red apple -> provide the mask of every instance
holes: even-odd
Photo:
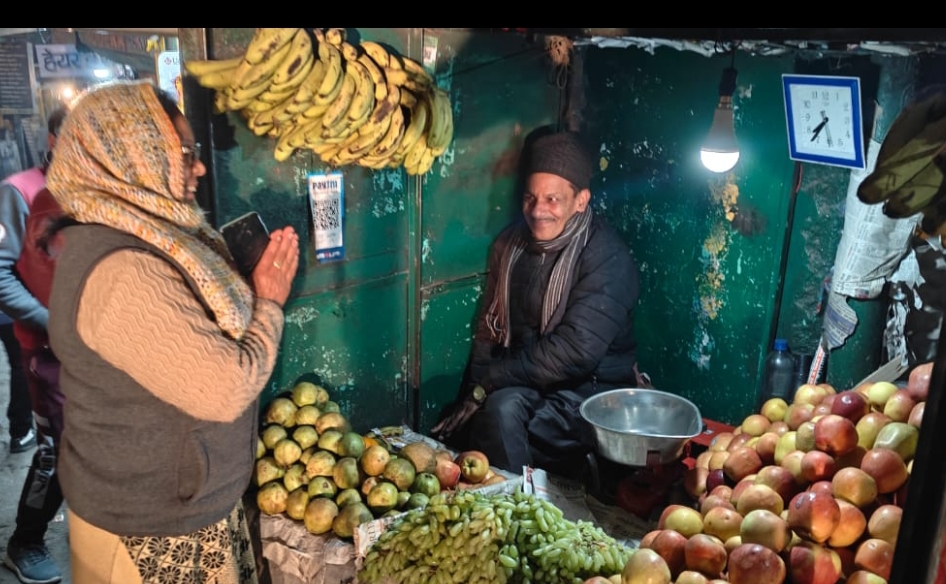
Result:
[[[700,504],[700,513],[705,516],[712,508],[720,507],[731,510],[735,510],[735,507],[728,497],[725,497],[721,495],[709,493]]]
[[[438,456],[436,459],[436,465],[434,473],[443,489],[451,489],[456,487],[461,475],[461,467],[451,459]]]
[[[722,506],[718,506],[708,510],[703,516],[703,533],[714,536],[725,542],[728,538],[739,534],[741,525],[743,521],[743,516],[737,511]]]
[[[795,450],[787,454],[786,454],[782,461],[781,466],[787,469],[793,476],[797,485],[801,488],[807,486],[810,482],[804,476],[802,472],[801,462],[806,453],[800,450]]]
[[[897,540],[902,518],[903,508],[897,505],[887,504],[876,508],[870,516],[867,526],[867,531],[871,538],[881,539],[895,545]]]
[[[778,493],[786,505],[796,493],[800,490],[794,478],[789,470],[779,465],[769,465],[764,467],[756,474],[755,483],[767,485]]]
[[[831,549],[816,543],[803,541],[792,546],[789,552],[788,571],[792,584],[833,584],[839,581],[841,577],[841,561],[839,556]]]
[[[767,485],[757,483],[753,478],[753,483],[744,489],[739,495],[735,502],[737,511],[743,516],[756,509],[765,509],[771,511],[776,514],[780,514],[784,510],[785,503],[780,494]]]
[[[830,480],[821,480],[813,483],[806,489],[809,491],[818,492],[822,492],[828,494],[833,494],[833,488],[832,484]]]
[[[929,385],[933,366],[933,362],[929,362],[916,367],[910,372],[908,380],[907,391],[916,401],[926,401],[928,397]]]
[[[837,527],[826,542],[831,548],[845,548],[857,542],[865,532],[867,525],[867,519],[862,510],[853,504],[843,499],[838,499],[839,506],[841,511],[841,519]]]
[[[824,480],[830,480],[836,471],[836,463],[834,457],[826,452],[819,450],[812,450],[804,454],[801,461],[801,471],[802,475],[808,482],[812,483]]]
[[[813,416],[814,405],[809,403],[793,403],[787,408],[784,419],[790,430],[796,430],[800,424],[811,419]]]
[[[919,428],[921,427],[926,401],[921,401],[916,403],[916,404],[911,411],[907,421],[909,424]]]
[[[836,414],[827,414],[815,423],[814,434],[815,447],[833,456],[840,456],[854,449],[858,443],[858,436],[854,422],[847,418]]]
[[[755,445],[755,449],[764,465],[768,465],[773,464],[775,457],[775,453],[780,437],[777,433],[770,431],[765,431],[758,439]]]
[[[744,543],[737,546],[730,552],[728,562],[728,578],[725,580],[732,584],[774,584],[784,582],[786,578],[786,566],[781,557],[774,551],[760,544]]]
[[[686,568],[685,557],[685,548],[688,538],[680,533],[671,529],[663,529],[653,539],[647,547],[654,550],[664,559],[670,571],[672,578],[676,578],[678,574]]]
[[[814,384],[805,383],[799,386],[794,394],[793,403],[798,404],[809,404],[813,407],[822,401],[830,392],[825,388]]]
[[[744,432],[740,432],[735,434],[733,438],[729,443],[727,447],[727,451],[731,452],[740,448],[745,447],[747,442],[754,437]]]
[[[840,415],[849,419],[855,423],[870,411],[871,406],[869,400],[862,394],[853,390],[846,390],[835,395],[831,403],[830,413]]]
[[[860,508],[864,508],[876,500],[878,493],[878,487],[874,477],[857,467],[848,467],[837,471],[832,480],[832,493],[836,499],[843,499]]]
[[[892,493],[896,491],[907,482],[909,475],[906,465],[901,457],[896,451],[885,448],[875,448],[866,452],[861,462],[860,469],[866,474],[872,477],[876,484],[877,492],[883,494]]]
[[[708,447],[708,451],[726,451],[730,442],[734,438],[734,433],[726,431],[717,434],[711,441]]]
[[[855,566],[859,569],[869,571],[885,579],[889,580],[894,551],[894,547],[890,542],[880,539],[872,538],[864,541],[859,545],[855,554]]]
[[[483,481],[490,470],[489,460],[483,452],[475,450],[469,450],[460,453],[454,461],[460,468],[461,474],[464,480],[469,483],[477,484]]]
[[[711,492],[718,486],[724,486],[727,484],[725,474],[722,468],[708,470],[706,480],[706,488],[707,492]]]
[[[758,470],[762,468],[763,463],[756,450],[752,447],[744,446],[731,451],[729,456],[723,464],[723,470],[727,478],[736,482],[751,474],[755,474]]]
[[[893,422],[906,422],[909,418],[910,412],[916,404],[916,400],[911,396],[908,390],[904,389],[899,389],[891,395],[884,405],[883,413],[889,417]]]
[[[720,577],[726,566],[728,555],[723,541],[714,536],[703,533],[697,533],[690,536],[685,547],[685,558],[687,569],[699,572],[711,578]]]
[[[826,542],[840,521],[840,507],[832,495],[814,491],[805,491],[795,496],[789,503],[787,511],[787,520],[790,526],[800,538],[817,543]]]

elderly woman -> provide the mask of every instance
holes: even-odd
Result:
[[[205,174],[191,128],[172,100],[148,83],[122,83],[95,88],[76,103],[60,133],[56,156],[48,174],[48,186],[70,222],[59,231],[63,243],[49,302],[51,347],[61,362],[61,385],[66,401],[58,472],[69,511],[73,583],[177,582],[228,583],[256,582],[255,564],[240,499],[252,477],[259,395],[274,368],[284,320],[283,310],[298,264],[298,237],[290,226],[273,232],[263,256],[247,282],[238,273],[221,235],[208,224],[194,198],[199,178]]]

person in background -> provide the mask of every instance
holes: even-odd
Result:
[[[431,433],[458,448],[481,450],[495,467],[519,474],[524,466],[540,467],[566,476],[574,475],[593,445],[593,434],[578,412],[581,401],[601,390],[638,386],[633,316],[639,292],[638,269],[629,247],[601,216],[594,214],[589,204],[593,162],[578,133],[562,132],[539,136],[525,145],[520,161],[524,184],[522,219],[505,228],[494,241],[488,261],[487,285],[464,381],[459,397]]]
[[[43,165],[8,177],[0,186],[0,228],[4,229],[0,243],[0,309],[13,319],[10,332],[16,337],[12,342],[11,363],[16,358],[18,372],[27,393],[27,403],[35,420],[37,449],[33,457],[21,493],[18,505],[15,529],[8,542],[3,562],[21,581],[32,584],[48,584],[61,580],[61,571],[52,559],[44,542],[46,531],[63,501],[55,470],[61,423],[61,398],[56,381],[58,374],[55,358],[51,356],[45,333],[48,317],[46,298],[51,272],[47,258],[36,249],[37,229],[30,234],[31,213],[45,189],[45,178],[52,160],[58,134],[68,110],[60,107],[48,117],[47,149]],[[11,451],[22,444],[12,442]]]
[[[8,427],[10,439],[9,452],[13,454],[25,452],[36,445],[36,434],[33,428],[33,419],[28,390],[20,356],[20,349],[15,338],[12,319],[4,313],[0,312],[0,337],[9,365],[10,372],[9,383],[9,398],[7,410]],[[4,244],[0,239],[0,248]]]
[[[299,261],[299,238],[291,227],[274,230],[258,264],[246,280],[241,277],[221,235],[207,221],[195,198],[199,178],[206,174],[191,127],[171,96],[145,82],[121,82],[95,87],[76,101],[61,131],[47,185],[66,218],[53,228],[62,237],[49,304],[51,347],[61,363],[60,384],[66,399],[58,472],[68,509],[72,583],[201,582],[207,584],[256,583],[255,561],[242,501],[254,468],[260,394],[274,369],[284,324],[283,304],[287,300]]]

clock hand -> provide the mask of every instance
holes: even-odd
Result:
[[[829,147],[832,147],[833,143],[829,127],[827,124],[827,120],[826,118],[824,124],[825,122],[824,130],[828,148]]]
[[[817,125],[813,131],[813,134],[811,140],[812,142],[816,141],[819,136],[821,132],[825,127],[829,120],[829,118],[825,114],[823,110],[821,113],[823,119],[821,123]]]
[[[816,141],[827,122],[827,118],[820,123],[820,124],[816,126],[814,130],[810,141]]]

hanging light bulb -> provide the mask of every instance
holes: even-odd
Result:
[[[720,173],[728,171],[734,167],[739,158],[739,148],[735,136],[732,97],[736,87],[737,71],[731,66],[724,69],[719,86],[719,100],[710,130],[701,148],[700,156],[702,164],[710,171]]]

